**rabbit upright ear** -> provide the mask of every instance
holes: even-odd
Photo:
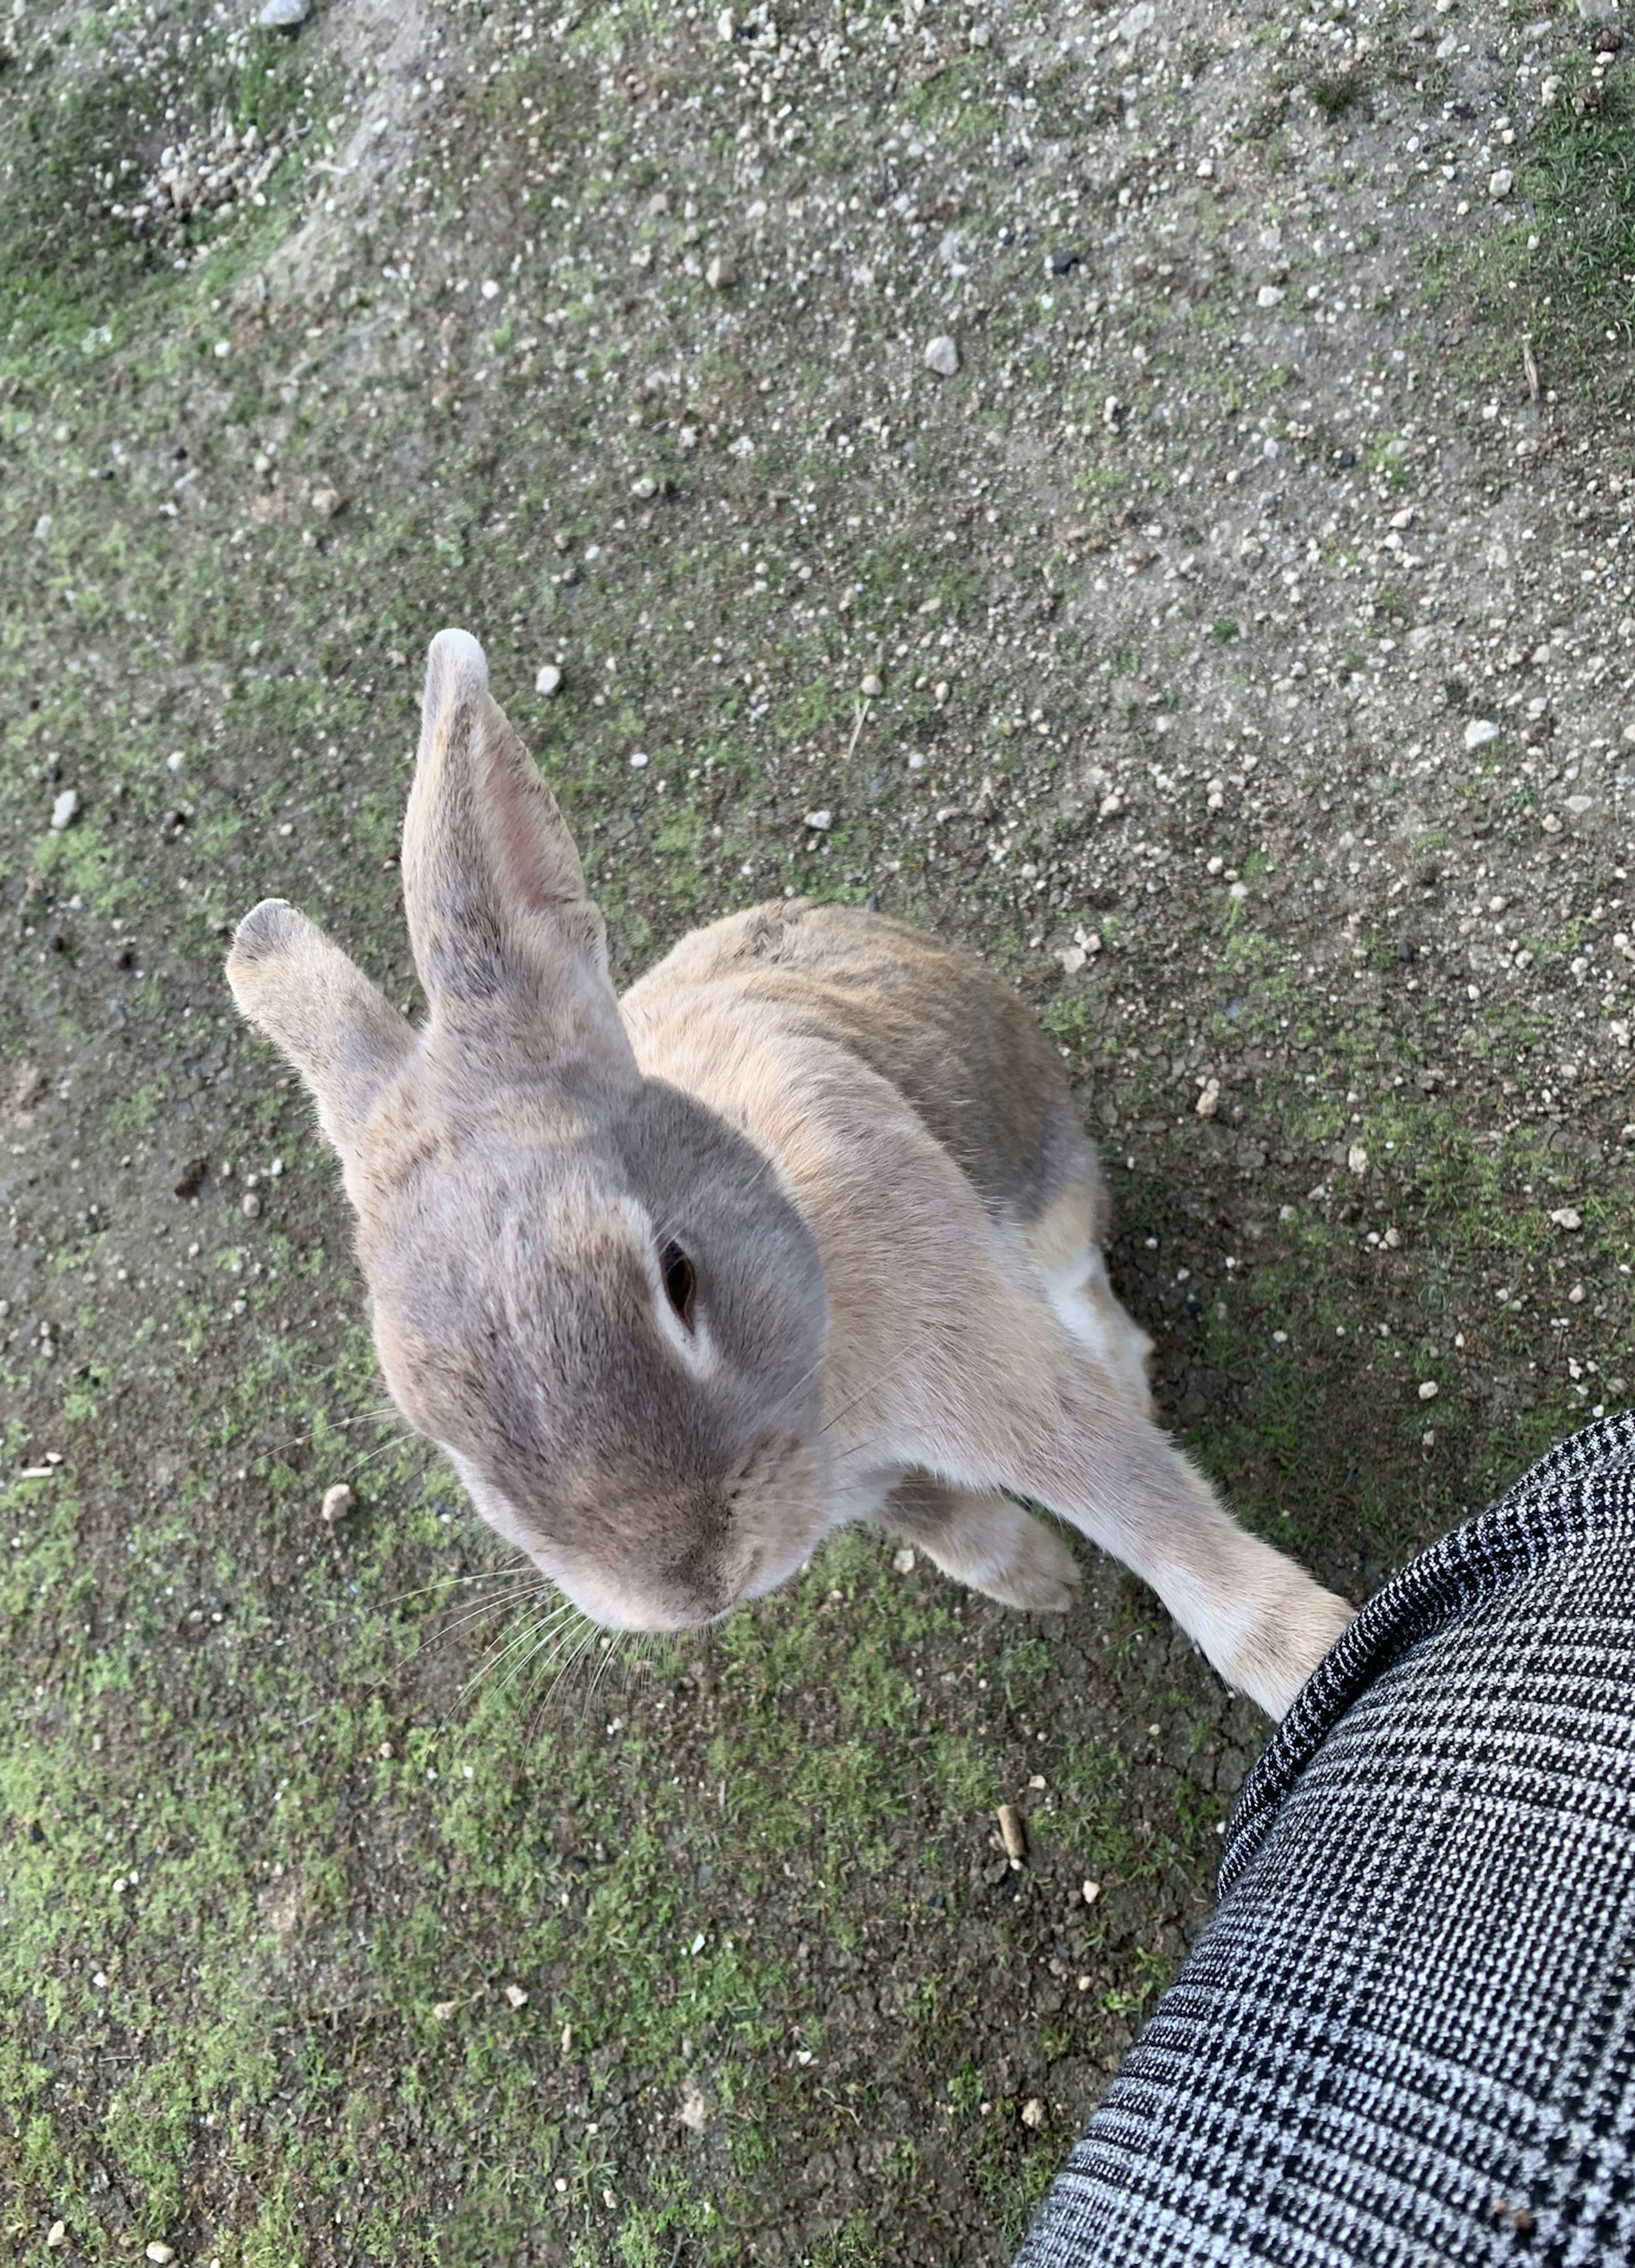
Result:
[[[344,1159],[355,1151],[370,1113],[386,1086],[404,1067],[416,1046],[413,1028],[345,954],[297,909],[284,900],[269,899],[257,905],[239,924],[226,966],[227,979],[240,1011],[269,1035],[298,1071],[316,1097],[324,1130]]]
[[[543,1057],[605,1057],[634,1076],[634,1065],[608,974],[602,917],[587,895],[578,851],[538,769],[489,691],[485,658],[475,639],[450,629],[435,637],[430,650],[416,772],[405,821],[403,865],[406,908],[416,961],[435,1026],[455,1032],[467,1048],[525,1044]]]

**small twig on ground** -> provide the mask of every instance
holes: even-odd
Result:
[[[869,710],[870,703],[866,696],[858,698],[853,732],[846,752],[845,762],[849,763],[857,747]]]

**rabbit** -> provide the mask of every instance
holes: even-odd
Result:
[[[1114,1297],[1102,1254],[1108,1200],[1055,1054],[1017,997],[960,951],[876,913],[796,900],[758,905],[691,933],[619,999],[576,848],[541,774],[491,696],[480,644],[454,629],[432,641],[401,858],[407,921],[429,1014],[418,1029],[293,905],[269,899],[239,923],[225,970],[237,1004],[299,1071],[342,1164],[384,1378],[401,1415],[446,1451],[481,1514],[587,1615],[611,1630],[679,1631],[787,1583],[830,1532],[866,1519],[905,1536],[949,1577],[1013,1608],[1057,1613],[1072,1603],[1079,1565],[1058,1535],[1016,1499],[1036,1501],[1143,1577],[1226,1682],[1277,1719],[1351,1618],[1351,1607],[1236,1523],[1151,1415],[1145,1336]]]

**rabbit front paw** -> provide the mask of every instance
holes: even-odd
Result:
[[[1043,1522],[1005,1497],[964,1491],[917,1476],[893,1493],[884,1511],[886,1523],[918,1546],[943,1573],[997,1602],[1027,1612],[1063,1613],[1072,1606],[1081,1575],[1078,1562],[1062,1538]]]

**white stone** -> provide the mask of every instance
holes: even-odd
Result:
[[[1427,1380],[1420,1384],[1418,1390],[1418,1397],[1422,1402],[1429,1402],[1436,1398],[1440,1390],[1437,1381]]]
[[[1127,10],[1116,26],[1116,35],[1123,43],[1131,44],[1152,27],[1156,20],[1156,9],[1152,0],[1137,0],[1137,4]]]
[[[54,799],[49,825],[53,831],[63,832],[72,823],[79,806],[79,800],[77,792],[70,788],[62,791]]]
[[[1369,1154],[1366,1147],[1360,1145],[1352,1145],[1348,1151],[1347,1160],[1348,1169],[1355,1175],[1360,1177],[1367,1173],[1369,1163]]]
[[[556,664],[546,663],[541,666],[536,674],[535,691],[547,697],[554,696],[560,689],[563,681],[563,672]]]
[[[949,378],[956,374],[960,367],[960,354],[957,343],[952,336],[942,335],[931,339],[924,349],[923,358],[925,368],[939,377]]]
[[[805,815],[804,824],[814,832],[821,833],[829,831],[832,828],[833,814],[827,807],[807,812]]]
[[[737,272],[734,261],[729,254],[717,254],[709,261],[705,272],[705,279],[711,289],[720,291],[731,288],[737,281]]]
[[[1549,1217],[1552,1223],[1565,1231],[1578,1231],[1581,1226],[1581,1217],[1577,1209],[1568,1206],[1553,1210]]]
[[[1270,309],[1282,303],[1285,296],[1284,287],[1273,284],[1262,285],[1257,293],[1257,306],[1263,309]]]
[[[1500,725],[1491,719],[1477,718],[1469,722],[1464,728],[1463,745],[1467,752],[1474,752],[1497,740],[1500,735]]]
[[[347,1515],[354,1502],[353,1492],[348,1484],[337,1483],[326,1489],[320,1505],[320,1519],[327,1524],[333,1524]]]
[[[651,499],[657,492],[657,482],[650,476],[644,475],[636,480],[631,486],[630,493],[635,499],[644,502]]]
[[[859,689],[865,699],[879,698],[884,690],[882,681],[877,674],[868,673],[862,678]]]
[[[304,22],[310,13],[311,0],[267,0],[257,18],[258,26],[264,28],[293,28]],[[150,2257],[154,2257],[150,2247]]]
[[[1513,173],[1509,167],[1497,169],[1489,179],[1489,196],[1495,201],[1501,201],[1508,196],[1513,185]]]

